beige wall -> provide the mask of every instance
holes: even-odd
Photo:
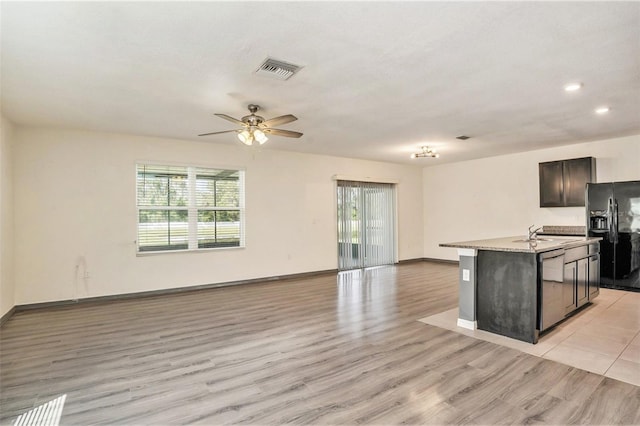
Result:
[[[550,161],[591,156],[596,157],[597,182],[640,180],[640,135],[628,137],[577,144],[554,148],[431,167],[423,169],[424,207],[424,256],[430,258],[457,259],[456,249],[437,247],[440,243],[525,234],[529,225],[586,225],[585,209],[581,207],[567,208],[539,208],[538,162]]]
[[[14,232],[13,215],[13,176],[12,169],[13,165],[12,161],[13,149],[13,125],[0,114],[0,317],[6,314],[14,305],[14,279],[13,236]]]
[[[2,245],[1,306],[3,314],[14,305],[136,292],[299,273],[336,268],[336,205],[333,175],[398,180],[398,259],[426,258],[457,259],[455,250],[437,247],[442,242],[525,234],[527,225],[584,225],[584,208],[539,208],[538,203],[538,162],[595,155],[598,181],[640,179],[640,136],[615,139],[431,167],[423,169],[410,166],[229,145],[66,130],[22,128],[3,120],[1,160],[2,181],[1,236]],[[245,168],[247,186],[246,249],[136,256],[135,162],[146,161]]]
[[[14,152],[16,305],[23,304],[145,291],[332,269],[337,268],[335,174],[398,180],[398,260],[422,257],[422,170],[418,167],[350,159],[276,151],[274,145],[268,149],[250,148],[231,143],[227,145],[204,142],[181,141],[102,133],[16,127]],[[246,169],[246,248],[190,253],[172,253],[136,256],[135,162],[141,160],[209,166],[237,167]]]

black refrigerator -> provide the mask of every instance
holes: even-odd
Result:
[[[588,236],[604,238],[600,242],[600,265],[601,287],[640,291],[640,181],[629,181],[609,183],[587,183],[586,194],[587,231]]]

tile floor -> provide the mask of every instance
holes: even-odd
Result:
[[[480,330],[469,330],[457,326],[458,308],[418,320],[424,323],[458,332],[473,337],[516,349],[521,351],[639,386],[640,386],[640,293],[606,289],[601,289],[600,294],[593,303],[543,335],[535,345]]]

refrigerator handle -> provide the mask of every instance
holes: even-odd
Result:
[[[608,240],[610,243],[614,243],[614,239],[613,214],[613,198],[609,198],[608,201],[607,212],[608,234]]]
[[[613,224],[612,229],[613,227],[613,242],[616,243],[618,242],[618,204],[617,199],[615,199],[613,205]]]

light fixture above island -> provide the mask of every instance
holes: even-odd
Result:
[[[431,158],[439,158],[439,154],[433,149],[428,146],[422,146],[420,152],[411,154],[411,158],[418,158],[422,157]]]

